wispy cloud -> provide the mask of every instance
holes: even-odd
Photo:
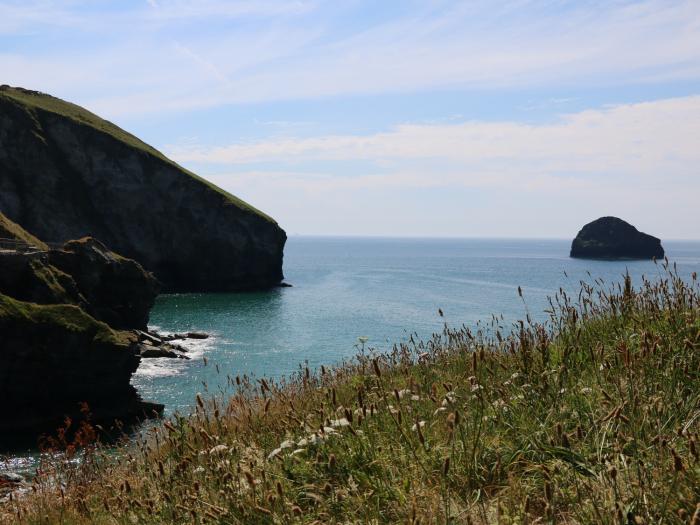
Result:
[[[264,141],[218,147],[202,147],[192,143],[166,150],[177,161],[194,168],[221,186],[250,198],[279,216],[293,216],[300,231],[320,233],[354,233],[371,231],[372,225],[383,225],[380,233],[403,231],[418,233],[426,227],[449,234],[490,234],[506,231],[516,235],[527,235],[527,227],[536,231],[546,209],[559,217],[549,227],[550,233],[566,235],[583,221],[604,214],[621,214],[644,225],[653,219],[658,235],[696,237],[690,224],[700,221],[700,213],[689,196],[700,194],[700,154],[696,137],[700,136],[700,95],[595,109],[562,116],[554,122],[534,125],[512,121],[492,122],[472,121],[439,125],[404,124],[386,132],[366,135],[339,135]],[[452,201],[455,195],[467,195],[485,191],[493,210],[508,205],[509,211],[486,225],[481,223],[466,231],[463,224],[449,222],[445,217],[465,216],[477,220],[476,210],[462,210]],[[312,211],[342,209],[344,221],[316,224],[311,213],[291,208],[290,200],[304,202]],[[423,225],[413,220],[414,207],[426,206],[432,214]],[[387,226],[384,217],[389,208],[398,224]],[[406,208],[390,206],[395,199],[405,202]]]
[[[449,88],[472,89],[505,89],[547,85],[594,86],[700,78],[700,10],[695,0],[647,0],[636,2],[508,2],[500,4],[482,0],[465,3],[440,2],[392,4],[395,12],[370,22],[363,16],[368,8],[361,3],[340,4],[321,0],[196,1],[186,0],[154,0],[124,9],[113,5],[108,17],[85,1],[54,2],[31,0],[0,5],[0,34],[10,35],[65,24],[72,26],[75,38],[93,38],[93,45],[66,53],[58,45],[50,59],[64,68],[63,78],[26,72],[39,70],[46,57],[18,50],[0,56],[0,67],[9,82],[47,90],[70,91],[70,79],[80,70],[93,72],[92,78],[108,78],[111,90],[99,85],[102,95],[77,100],[111,116],[242,103],[348,95],[408,92]],[[135,93],[123,84],[124,71],[146,71],[155,81]],[[173,40],[192,55],[178,60],[171,57]],[[139,45],[140,52],[130,53],[122,35]],[[212,83],[209,75],[201,75],[203,64],[220,80]],[[104,63],[121,62],[120,67],[104,68]]]
[[[534,125],[515,122],[486,122],[472,121],[440,125],[404,124],[386,132],[367,135],[337,135],[295,139],[291,138],[213,147],[201,147],[191,144],[182,147],[172,146],[166,149],[177,161],[207,164],[249,164],[265,162],[297,163],[319,161],[354,161],[361,159],[377,162],[394,162],[439,161],[466,171],[475,165],[480,173],[486,168],[493,172],[515,171],[523,176],[529,173],[561,174],[565,173],[656,174],[693,173],[700,159],[696,137],[700,136],[700,95],[673,99],[596,109],[563,116],[554,122]]]

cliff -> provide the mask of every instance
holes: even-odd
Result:
[[[584,226],[573,241],[570,253],[570,257],[585,258],[616,259],[620,258],[631,259],[648,259],[664,257],[664,250],[659,239],[638,230],[633,226],[625,221],[615,217],[602,217]]]
[[[58,248],[52,249],[0,213],[0,236],[4,240],[0,247],[0,395],[6,402],[5,414],[0,423],[0,445],[56,430],[66,415],[74,420],[81,418],[80,403],[87,403],[95,421],[108,426],[118,419],[124,421],[151,415],[152,410],[162,410],[161,406],[143,402],[130,384],[131,376],[139,364],[142,350],[137,332],[122,329],[145,328],[158,288],[158,282],[136,262],[117,255],[92,238],[71,241]]]
[[[0,92],[0,210],[42,240],[53,244],[90,236],[98,239],[112,250],[137,261],[154,273],[168,291],[225,291],[259,289],[278,285],[283,278],[282,261],[286,234],[272,218],[184,169],[132,135],[80,107],[47,95],[2,85]]]
[[[0,292],[16,299],[41,304],[69,304],[81,307],[85,312],[117,329],[135,329],[146,330],[150,311],[159,290],[159,284],[153,275],[143,269],[137,262],[114,253],[97,240],[90,237],[68,242],[52,249],[0,213],[0,236],[9,241],[4,248],[0,245]]]
[[[151,410],[162,411],[162,407],[143,402],[129,382],[140,361],[136,339],[131,333],[114,331],[104,323],[97,321],[77,306],[69,305],[41,305],[19,301],[0,294],[0,332],[2,339],[0,350],[0,395],[6,405],[0,422],[0,443],[18,439],[24,434],[34,436],[41,432],[51,432],[61,425],[66,416],[76,419],[81,418],[81,403],[87,403],[96,421],[110,424],[116,419],[126,420],[136,417],[151,415]]]

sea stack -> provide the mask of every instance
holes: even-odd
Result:
[[[283,279],[282,262],[286,235],[275,220],[245,202],[191,173],[133,135],[81,107],[42,93],[3,85],[0,91],[0,211],[44,242],[62,244],[71,239],[94,238],[122,256],[133,259],[155,274],[165,291],[230,291],[263,289],[279,285]]]
[[[600,218],[584,226],[573,241],[571,247],[570,256],[576,258],[603,259],[650,259],[655,258],[659,259],[664,257],[664,251],[660,239],[640,231],[632,225],[623,220],[616,217],[609,216]]]

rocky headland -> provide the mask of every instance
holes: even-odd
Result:
[[[92,238],[85,238],[52,248],[0,214],[0,395],[7,404],[0,422],[0,443],[35,438],[41,433],[50,433],[64,423],[66,416],[76,421],[86,416],[84,406],[88,407],[92,420],[108,426],[118,420],[127,422],[136,418],[149,417],[162,411],[163,406],[143,401],[129,381],[146,349],[138,329],[146,327],[149,313],[158,291],[157,280],[136,262],[117,255]]]
[[[261,289],[279,285],[283,278],[282,263],[286,234],[273,219],[253,207],[182,168],[155,149],[113,124],[78,106],[45,94],[8,86],[0,87],[0,210],[10,219],[47,243],[63,243],[69,240],[93,237],[119,254],[137,261],[156,276],[166,291],[228,291]]]
[[[600,218],[584,226],[573,241],[571,247],[570,256],[576,258],[605,259],[650,259],[655,258],[659,259],[664,257],[664,251],[660,239],[640,231],[632,225],[621,219],[609,216]]]

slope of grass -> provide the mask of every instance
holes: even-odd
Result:
[[[13,334],[26,333],[29,340],[44,335],[48,340],[51,334],[55,337],[67,336],[75,334],[90,340],[97,345],[122,346],[127,347],[131,340],[131,334],[127,332],[120,332],[113,330],[106,324],[93,318],[77,306],[68,304],[55,304],[43,305],[16,300],[0,293],[0,331],[6,337],[10,330]],[[66,366],[72,366],[69,362]]]
[[[0,239],[8,239],[28,244],[44,250],[48,249],[47,245],[40,240],[6,217],[4,214],[0,213]]]
[[[0,99],[5,98],[16,102],[33,111],[39,110],[59,115],[108,135],[129,146],[157,158],[199,181],[226,198],[230,204],[258,215],[268,221],[276,223],[272,218],[246,202],[182,167],[151,146],[111,122],[101,118],[82,107],[44,93],[2,85],[0,89]]]
[[[562,293],[552,299],[551,321],[545,326],[524,322],[507,331],[494,322],[477,331],[448,328],[425,343],[411,340],[383,356],[361,349],[355,361],[317,374],[302,368],[297,376],[281,383],[230,377],[232,397],[206,400],[198,396],[196,412],[187,417],[175,417],[109,456],[98,448],[86,453],[82,463],[49,461],[34,482],[33,492],[5,506],[6,519],[22,523],[598,523],[611,524],[700,523],[700,465],[698,435],[700,428],[700,292],[695,276],[687,283],[670,271],[666,280],[634,289],[630,282],[609,292],[584,286],[577,302]]]

